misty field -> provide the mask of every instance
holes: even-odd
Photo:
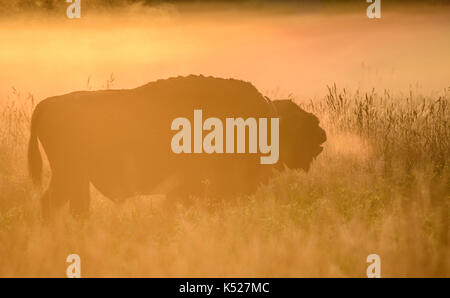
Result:
[[[450,137],[450,89],[424,97],[413,93],[392,95],[388,91],[352,92],[331,86],[323,99],[307,102],[294,98],[305,109],[316,114],[329,135],[324,150],[313,164],[309,173],[290,170],[277,173],[268,185],[262,185],[254,195],[226,201],[208,197],[196,198],[192,205],[167,209],[162,196],[150,196],[131,198],[123,205],[116,205],[92,188],[93,200],[89,219],[82,221],[73,220],[65,209],[50,227],[42,225],[39,204],[40,190],[33,188],[27,173],[26,156],[30,115],[36,102],[32,95],[22,94],[13,88],[8,98],[0,99],[0,277],[65,277],[67,255],[74,253],[80,254],[83,277],[366,277],[367,255],[375,253],[381,256],[381,276],[450,276],[449,222],[450,210],[450,173],[449,169]]]

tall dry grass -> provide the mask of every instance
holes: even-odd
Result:
[[[317,114],[328,133],[328,140],[324,151],[314,163],[309,173],[291,170],[275,174],[274,179],[251,196],[229,201],[219,201],[208,198],[199,200],[191,206],[168,211],[160,203],[161,197],[136,197],[117,207],[93,189],[93,204],[90,218],[82,223],[63,216],[51,227],[42,227],[39,211],[38,192],[32,188],[27,176],[25,155],[30,113],[35,99],[13,91],[11,97],[0,104],[0,258],[0,276],[65,276],[67,254],[76,253],[81,256],[83,276],[142,276],[165,277],[235,276],[248,277],[365,277],[366,257],[373,253],[380,255],[382,276],[450,276],[449,243],[449,139],[449,90],[427,97],[413,95],[393,96],[388,92],[349,92],[332,86],[323,100],[302,103],[304,108]]]

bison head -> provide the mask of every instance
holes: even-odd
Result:
[[[321,145],[326,141],[326,133],[319,125],[319,121],[316,116],[303,110],[296,104],[290,100],[275,100],[273,103],[280,119],[280,162],[286,164],[289,168],[309,170],[312,160],[322,152],[323,148]]]

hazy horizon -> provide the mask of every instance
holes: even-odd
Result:
[[[9,95],[13,87],[23,93],[31,93],[39,100],[49,96],[80,90],[105,88],[107,79],[113,74],[115,80],[111,88],[134,88],[153,80],[182,75],[199,74],[250,81],[263,93],[270,96],[286,97],[291,94],[300,99],[318,98],[326,94],[326,85],[336,84],[349,89],[392,89],[406,93],[411,89],[426,93],[442,90],[449,87],[450,68],[446,67],[450,61],[450,10],[429,8],[419,14],[412,8],[403,14],[384,9],[381,20],[368,20],[364,10],[334,13],[327,10],[313,12],[295,12],[287,13],[265,9],[258,11],[213,10],[210,6],[208,12],[182,9],[172,6],[143,7],[136,6],[120,12],[106,13],[90,11],[79,20],[70,20],[63,16],[51,14],[44,18],[27,14],[0,19],[2,43],[0,50],[0,62],[1,98]]]

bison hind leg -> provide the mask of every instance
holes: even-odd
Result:
[[[59,210],[69,201],[70,207],[70,211],[73,217],[78,218],[84,217],[88,214],[90,202],[89,181],[84,178],[76,178],[72,176],[70,177],[64,178],[56,174],[51,180],[50,185],[41,198],[41,207],[44,223],[48,222],[55,217]]]
[[[90,205],[90,196],[89,181],[86,179],[81,179],[74,184],[69,199],[70,207],[70,211],[73,217],[77,219],[85,218],[88,216]]]
[[[51,219],[55,218],[56,215],[63,205],[64,206],[68,199],[67,198],[62,190],[55,181],[53,178],[49,187],[44,193],[41,198],[41,208],[42,216],[44,223],[48,223]]]

